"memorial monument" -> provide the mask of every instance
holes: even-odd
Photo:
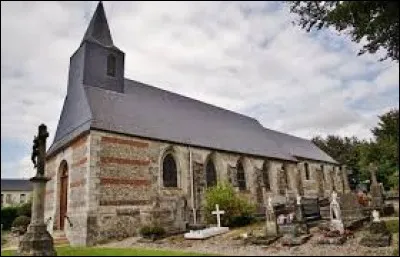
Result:
[[[47,230],[47,226],[44,222],[44,207],[46,183],[50,180],[44,176],[45,169],[46,149],[46,140],[49,135],[47,131],[47,127],[43,124],[41,124],[38,129],[38,135],[34,137],[31,159],[37,171],[35,176],[30,179],[33,184],[33,192],[32,213],[31,222],[18,247],[17,254],[21,256],[56,256],[56,252],[53,243],[53,238]]]

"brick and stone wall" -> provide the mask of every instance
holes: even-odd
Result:
[[[48,160],[45,173],[53,179],[48,182],[46,197],[46,217],[52,217],[56,222],[59,211],[60,166],[62,161],[67,161],[69,170],[68,215],[73,223],[73,227],[66,226],[67,236],[72,245],[93,245],[110,240],[136,235],[142,225],[160,224],[170,232],[184,231],[188,223],[193,223],[193,208],[196,209],[197,222],[204,222],[204,196],[206,188],[206,176],[205,168],[208,160],[213,160],[218,181],[231,182],[238,193],[261,208],[263,204],[264,173],[267,166],[269,188],[266,192],[276,202],[285,202],[287,196],[294,197],[297,193],[308,195],[318,196],[329,193],[331,189],[331,183],[335,183],[337,189],[342,188],[340,178],[328,179],[328,174],[336,175],[331,165],[325,163],[321,171],[321,164],[307,160],[310,168],[310,180],[305,180],[304,160],[297,163],[261,158],[180,145],[164,142],[92,130],[88,135],[82,137],[64,150]],[[168,154],[172,154],[177,166],[178,184],[177,188],[164,188],[162,180],[162,160]],[[246,190],[240,190],[236,181],[237,167],[239,160],[243,165],[246,181]],[[194,199],[192,203],[192,190],[191,169],[195,178],[194,183]],[[190,168],[190,155],[192,164]]]

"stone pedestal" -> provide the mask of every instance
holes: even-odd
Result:
[[[28,228],[26,233],[20,242],[17,253],[18,255],[27,256],[56,256],[56,252],[54,248],[53,242],[53,238],[47,230],[47,226],[44,222],[44,210],[45,190],[46,184],[49,179],[44,177],[34,177],[30,180],[33,184],[33,192],[32,213],[31,222]]]

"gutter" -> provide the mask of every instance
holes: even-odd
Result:
[[[197,224],[196,219],[197,221],[196,212],[195,204],[194,193],[194,177],[192,165],[192,152],[190,146],[189,147],[189,169],[191,184],[191,200],[192,204],[193,218],[193,224]]]

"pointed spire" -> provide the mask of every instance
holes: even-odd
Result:
[[[92,41],[96,41],[101,44],[105,46],[113,46],[113,43],[110,31],[106,17],[102,1],[99,1],[98,5],[92,18],[82,41],[82,44],[84,40]]]

